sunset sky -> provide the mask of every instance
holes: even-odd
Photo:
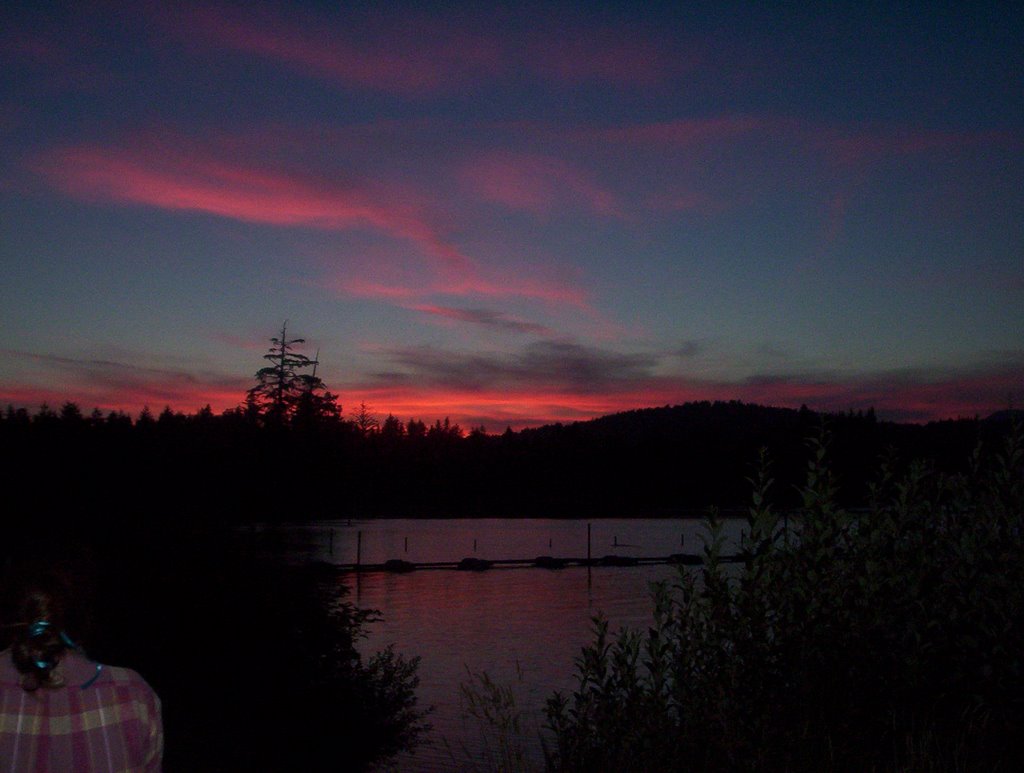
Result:
[[[320,374],[349,414],[363,400],[377,415],[451,420],[496,431],[699,399],[731,399],[824,410],[876,409],[881,417],[917,421],[988,413],[1024,401],[1024,11],[1015,3],[806,4],[813,10],[764,10],[755,4],[373,3],[192,4],[142,3],[6,3],[0,13],[0,407],[78,402],[83,409],[226,409],[239,404],[282,320],[320,356]]]

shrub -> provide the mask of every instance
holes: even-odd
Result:
[[[752,479],[753,494],[738,564],[723,562],[723,530],[712,512],[701,571],[682,569],[677,581],[654,588],[654,625],[646,632],[626,630],[611,638],[606,621],[596,620],[595,638],[577,660],[578,686],[571,695],[555,694],[545,708],[556,742],[547,762],[553,770],[850,770],[1014,770],[1024,757],[1024,744],[1017,729],[1024,718],[1024,529],[1024,451],[1017,423],[995,453],[976,449],[968,474],[943,476],[919,461],[901,468],[892,456],[882,461],[866,510],[852,511],[837,506],[826,433],[811,441],[801,509],[785,520],[770,506],[771,468],[764,451]]]

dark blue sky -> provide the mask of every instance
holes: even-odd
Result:
[[[780,11],[743,5],[534,4],[484,5],[378,4],[233,5],[136,3],[13,4],[0,11],[0,321],[4,332],[0,400],[29,407],[75,399],[85,408],[228,408],[239,402],[282,320],[321,351],[321,374],[349,410],[364,400],[375,412],[501,429],[696,399],[734,399],[834,410],[875,406],[882,416],[920,420],[991,412],[1024,392],[1024,14],[1016,4],[844,4]]]

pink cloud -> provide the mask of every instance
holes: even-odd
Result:
[[[399,279],[384,282],[346,276],[328,280],[327,286],[337,292],[365,298],[374,298],[391,301],[405,301],[440,296],[524,297],[557,304],[565,304],[582,309],[589,308],[589,297],[587,292],[581,288],[561,283],[540,281],[494,272],[499,275],[492,280],[476,276],[449,278],[441,277],[422,282],[404,282]]]
[[[417,304],[409,308],[441,319],[459,323],[467,323],[515,333],[526,334],[553,335],[553,331],[548,327],[489,309],[471,308],[458,308],[427,304]]]
[[[403,273],[372,265],[363,267],[360,274],[326,282],[330,288],[365,297],[393,299],[440,293],[451,295],[518,296],[583,306],[587,295],[579,288],[560,282],[515,275],[497,268],[483,267],[445,238],[433,222],[438,217],[421,202],[427,197],[408,187],[353,184],[343,185],[307,174],[283,171],[252,162],[228,160],[235,152],[174,137],[160,141],[144,137],[134,149],[82,146],[53,150],[35,162],[36,171],[56,188],[76,198],[92,201],[149,206],[167,210],[204,213],[246,222],[334,231],[367,228],[415,244],[428,261],[419,260],[418,282],[409,282]],[[385,279],[364,273],[368,271],[385,273]]]
[[[401,15],[385,13],[371,18],[354,12],[324,13],[309,12],[299,19],[261,9],[244,11],[195,6],[173,18],[159,18],[164,27],[191,44],[200,41],[207,46],[225,48],[279,62],[302,73],[346,86],[416,96],[463,90],[511,73],[527,72],[546,80],[571,84],[592,81],[619,86],[650,86],[695,65],[696,56],[673,51],[658,36],[647,31],[625,37],[618,26],[582,26],[553,11],[532,13],[528,25],[508,24],[500,34],[495,29],[503,20],[501,10],[479,13],[464,10],[457,16],[405,11]],[[563,31],[570,22],[576,31],[569,39]]]
[[[307,14],[303,20],[272,13],[265,7],[249,13],[227,8],[194,7],[167,26],[193,43],[196,37],[207,45],[231,49],[277,61],[309,75],[360,88],[388,91],[409,95],[425,95],[460,87],[499,70],[502,53],[501,42],[489,36],[472,33],[424,18],[370,22],[354,14],[319,15]],[[431,28],[430,34],[423,34],[425,26]]]
[[[483,199],[540,214],[546,214],[569,203],[579,202],[598,214],[612,216],[619,215],[619,206],[614,195],[600,186],[585,172],[560,159],[530,154],[494,153],[469,163],[461,170],[460,177],[464,185]]]
[[[428,253],[455,267],[468,265],[468,259],[444,240],[415,209],[379,203],[366,191],[343,187],[322,181],[220,160],[192,147],[189,152],[176,151],[166,146],[125,150],[90,146],[80,146],[53,151],[38,164],[38,169],[56,187],[73,196],[88,200],[145,205],[166,209],[206,213],[243,221],[285,226],[304,226],[332,231],[368,226],[416,243]]]

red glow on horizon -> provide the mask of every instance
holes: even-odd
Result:
[[[816,411],[829,412],[875,409],[880,418],[917,422],[984,416],[1007,407],[1008,403],[952,394],[957,390],[945,387],[909,389],[872,399],[853,395],[841,388],[828,389],[813,385],[795,385],[778,391],[716,388],[710,385],[701,388],[586,395],[557,391],[511,392],[503,390],[484,392],[435,390],[389,387],[350,388],[334,391],[346,415],[362,402],[381,420],[390,413],[404,422],[412,418],[429,424],[447,418],[467,431],[482,424],[491,432],[501,432],[508,426],[515,430],[551,424],[584,421],[619,412],[701,401],[733,400],[779,407],[796,408],[803,404]],[[244,402],[244,387],[236,391],[196,386],[195,390],[162,388],[61,390],[11,385],[0,389],[0,404],[26,408],[33,414],[44,403],[57,412],[65,402],[75,402],[85,415],[97,408],[104,412],[123,411],[134,417],[146,406],[155,414],[168,407],[173,411],[190,414],[209,404],[215,413],[235,409]]]
[[[519,373],[520,384],[440,385],[410,374],[407,381],[392,383],[333,384],[328,376],[327,388],[336,395],[346,415],[362,402],[381,419],[390,413],[404,422],[412,418],[430,423],[447,418],[466,430],[483,425],[491,432],[592,419],[619,412],[699,401],[735,400],[770,406],[797,408],[803,404],[816,411],[833,412],[874,409],[880,418],[916,422],[982,416],[1007,408],[1019,394],[1024,375],[1018,367],[938,377],[896,375],[837,382],[794,377],[734,383],[670,377],[619,379],[588,392],[570,384],[546,383],[543,374]],[[0,385],[0,402],[35,411],[44,401],[54,410],[71,400],[86,414],[96,406],[105,412],[120,410],[136,416],[145,406],[158,413],[166,406],[177,412],[193,413],[208,404],[217,413],[241,406],[251,380],[243,378],[198,377],[185,372],[130,368],[114,363],[70,361],[50,365],[65,368],[62,376],[48,381],[64,385],[42,387],[26,382]]]
[[[155,415],[167,407],[176,412],[191,414],[208,405],[216,414],[239,406],[244,398],[244,391],[208,388],[198,385],[191,391],[179,388],[113,387],[109,389],[93,388],[84,388],[61,390],[16,385],[0,387],[0,404],[26,408],[31,415],[44,404],[57,413],[64,404],[70,402],[76,404],[85,415],[98,408],[104,413],[122,411],[134,418],[146,407]]]

